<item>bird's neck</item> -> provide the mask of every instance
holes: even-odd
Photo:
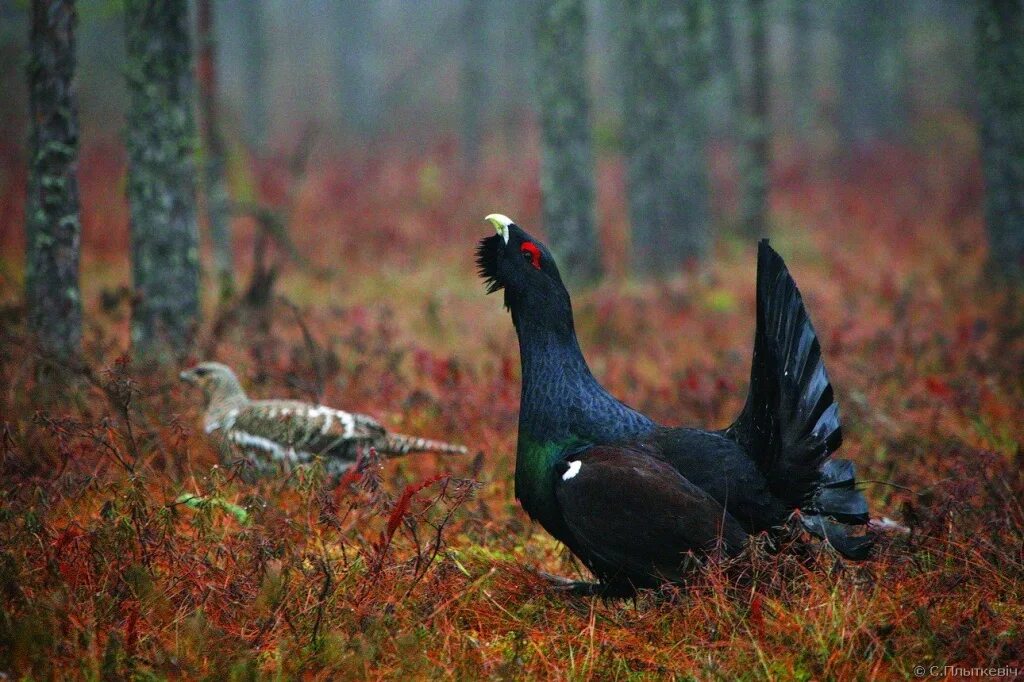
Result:
[[[230,428],[230,424],[233,420],[232,415],[247,405],[250,400],[240,387],[217,388],[208,395],[204,426],[207,433],[220,429]]]
[[[516,314],[514,310],[513,316],[520,344],[522,371],[522,386],[520,410],[520,438],[527,436],[535,440],[582,440],[586,442],[613,442],[628,438],[653,427],[653,422],[623,404],[608,393],[592,374],[582,353],[572,323],[571,311],[564,316]]]
[[[516,495],[533,516],[543,515],[553,503],[552,472],[555,464],[567,450],[589,444],[620,442],[647,433],[656,426],[651,420],[623,404],[608,393],[593,376],[582,354],[572,323],[571,313],[560,315],[518,314],[513,308],[513,317],[520,343],[522,380],[516,471]]]
[[[552,438],[560,438],[567,435],[571,425],[570,405],[580,396],[603,391],[591,372],[583,356],[574,331],[547,327],[531,322],[517,325],[521,353],[522,383],[520,413],[521,425]]]

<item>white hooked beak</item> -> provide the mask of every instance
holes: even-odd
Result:
[[[485,221],[489,222],[495,227],[496,231],[502,238],[505,244],[507,245],[510,237],[508,228],[513,222],[510,218],[504,215],[495,213],[485,217]]]

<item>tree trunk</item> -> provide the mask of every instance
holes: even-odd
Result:
[[[470,174],[479,166],[482,130],[482,118],[488,107],[486,69],[489,56],[489,43],[487,35],[489,0],[464,0],[463,15],[463,30],[461,76],[461,88],[462,110],[461,115],[463,171]]]
[[[989,264],[991,273],[998,279],[1024,285],[1024,77],[1024,2],[1020,0],[979,0],[977,20],[977,61],[979,93],[981,152],[986,189],[985,213],[989,242]]]
[[[791,84],[790,96],[792,104],[793,128],[798,137],[806,141],[813,126],[816,107],[816,93],[813,64],[814,54],[813,48],[814,16],[816,9],[811,0],[790,0],[791,52],[789,80]]]
[[[741,156],[740,174],[741,186],[740,218],[744,233],[749,236],[760,237],[765,236],[768,230],[767,211],[770,153],[768,96],[768,60],[765,27],[765,11],[764,0],[749,0],[751,67],[751,79],[744,123],[744,151]]]
[[[536,17],[537,79],[540,106],[542,159],[541,180],[543,222],[552,247],[569,278],[578,281],[594,281],[601,275],[601,259],[596,236],[594,212],[594,165],[590,121],[590,104],[587,89],[585,44],[585,13],[583,0],[555,0],[541,4]]]
[[[241,25],[244,38],[243,51],[243,70],[246,96],[244,101],[243,124],[246,141],[253,151],[261,155],[266,144],[268,135],[268,109],[269,99],[267,91],[268,66],[263,4],[263,0],[244,0],[240,3],[241,11]]]
[[[743,117],[742,81],[736,55],[733,9],[736,0],[719,0],[711,5],[712,34],[713,36],[711,53],[716,76],[721,82],[721,88],[724,95],[726,111],[722,121],[716,123],[716,132],[723,132],[734,138],[737,136],[738,123]]]
[[[197,0],[197,41],[199,46],[198,75],[200,114],[204,152],[204,186],[207,221],[213,249],[214,269],[221,301],[230,298],[234,290],[233,250],[231,238],[230,204],[225,175],[225,146],[219,125],[216,49],[212,0]]]
[[[374,42],[377,4],[363,0],[341,0],[336,7],[338,46],[335,72],[343,119],[355,133],[365,138],[376,134],[380,126],[380,93]]]
[[[670,0],[630,0],[628,11],[624,111],[624,141],[634,266],[643,274],[663,274],[677,270],[688,260],[699,260],[706,257],[710,244],[705,118],[708,66],[708,55],[701,38],[703,0],[677,2]]]
[[[125,0],[128,100],[126,144],[129,158],[127,191],[130,205],[133,272],[136,300],[132,318],[132,341],[137,353],[167,359],[167,351],[180,355],[187,351],[199,312],[199,276],[198,239],[195,210],[193,95],[187,0]]]
[[[31,7],[30,58],[27,70],[31,119],[30,159],[26,216],[27,247],[26,270],[26,302],[29,326],[44,350],[63,356],[73,355],[79,348],[82,331],[82,309],[79,289],[80,227],[77,173],[78,143],[78,118],[74,79],[75,63],[74,30],[77,18],[74,0],[34,0]]]
[[[903,45],[905,3],[888,0],[842,0],[838,9],[836,30],[839,42],[839,133],[845,148],[855,151],[861,150],[882,139],[899,137],[906,127],[905,79],[906,57]]]

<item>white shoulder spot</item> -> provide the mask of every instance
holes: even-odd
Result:
[[[582,461],[578,460],[568,462],[568,467],[562,476],[562,480],[566,481],[575,477],[581,469],[582,465]]]

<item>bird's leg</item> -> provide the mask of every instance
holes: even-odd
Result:
[[[593,583],[585,581],[575,581],[565,577],[543,572],[538,572],[538,575],[550,584],[555,590],[572,594],[575,596],[595,596],[602,585],[598,583]]]
[[[585,597],[620,598],[632,596],[633,591],[624,589],[616,585],[597,582],[575,581],[568,578],[538,571],[538,575],[552,585],[556,591],[564,592],[574,596]]]

